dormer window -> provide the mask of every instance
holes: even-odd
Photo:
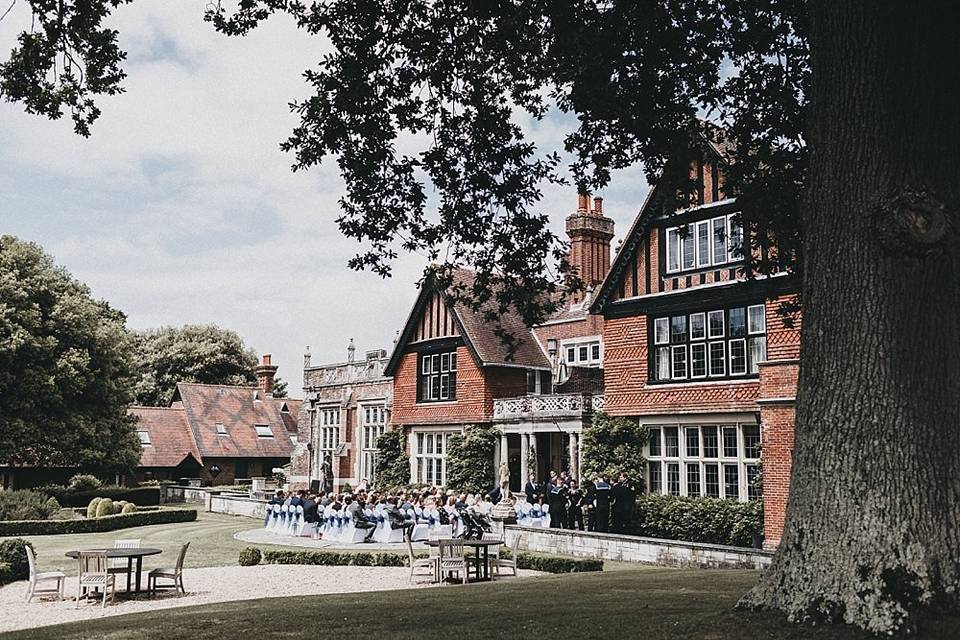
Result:
[[[271,427],[268,425],[256,425],[254,426],[257,436],[260,438],[273,438],[273,433]]]
[[[138,431],[137,434],[141,443],[142,447],[151,446],[151,442],[150,435],[148,431]]]
[[[669,274],[700,269],[706,269],[738,261],[742,258],[743,233],[741,224],[734,219],[739,215],[735,213],[666,229],[664,238],[666,245],[666,272]]]
[[[223,437],[228,437],[228,433],[224,424],[222,423],[216,423],[215,425],[216,431],[218,436]]]

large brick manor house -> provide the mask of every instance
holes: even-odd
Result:
[[[544,324],[529,330],[513,315],[501,319],[504,327],[523,340],[512,358],[483,316],[425,283],[391,353],[375,349],[358,361],[351,350],[347,363],[318,366],[305,362],[305,392],[292,480],[305,484],[318,478],[324,456],[331,456],[337,484],[372,480],[376,437],[386,429],[402,429],[406,434],[412,482],[425,484],[445,484],[447,438],[471,424],[493,424],[502,432],[496,461],[507,460],[514,489],[519,490],[529,472],[543,478],[550,469],[565,468],[579,476],[579,436],[596,409],[637,420],[650,429],[646,489],[656,493],[748,500],[761,498],[755,480],[762,462],[766,547],[776,547],[781,536],[789,479],[794,426],[794,402],[799,360],[799,317],[788,323],[777,310],[800,289],[791,274],[746,279],[743,273],[743,234],[736,219],[737,201],[723,190],[723,174],[729,160],[727,149],[704,138],[689,167],[699,187],[687,207],[676,211],[675,199],[653,187],[610,264],[614,222],[603,215],[602,199],[579,195],[577,210],[565,219],[572,260],[587,288]],[[456,277],[469,280],[466,270]]]

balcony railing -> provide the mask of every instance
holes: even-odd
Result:
[[[495,420],[509,420],[529,418],[543,418],[572,417],[581,416],[603,408],[604,404],[604,396],[600,395],[578,394],[552,394],[548,395],[536,395],[508,398],[494,399],[493,416]]]

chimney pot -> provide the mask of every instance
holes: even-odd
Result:
[[[262,364],[265,365],[271,365],[271,361],[272,355],[268,353],[267,354],[263,354],[262,359]]]
[[[589,195],[585,193],[579,193],[578,196],[578,211],[583,212],[587,212],[589,208]]]
[[[601,216],[603,211],[602,206],[603,201],[602,197],[594,197],[594,203],[593,212]]]

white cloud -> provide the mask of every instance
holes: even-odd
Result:
[[[281,375],[299,387],[302,351],[309,343],[316,362],[343,359],[351,336],[360,348],[390,347],[416,296],[414,285],[425,263],[420,256],[405,256],[396,262],[393,280],[347,270],[346,261],[361,247],[340,235],[335,223],[343,186],[333,163],[305,173],[291,174],[292,157],[278,148],[296,122],[286,104],[308,93],[300,73],[320,59],[328,44],[297,30],[287,18],[274,18],[245,38],[226,39],[201,20],[207,0],[191,0],[174,3],[137,3],[119,8],[113,20],[129,56],[124,95],[99,100],[103,113],[89,140],[74,135],[68,118],[53,122],[23,113],[21,105],[0,103],[0,159],[5,169],[1,176],[0,229],[40,243],[99,296],[126,312],[134,329],[209,321],[237,330],[255,350],[273,353]],[[605,208],[623,233],[638,209],[646,186],[639,171],[628,171],[607,190]],[[572,188],[546,191],[543,208],[551,212],[557,232],[576,203]],[[17,30],[30,22],[25,3],[19,3],[0,25],[0,51],[10,51]],[[527,124],[544,148],[559,148],[564,130],[560,119]]]

